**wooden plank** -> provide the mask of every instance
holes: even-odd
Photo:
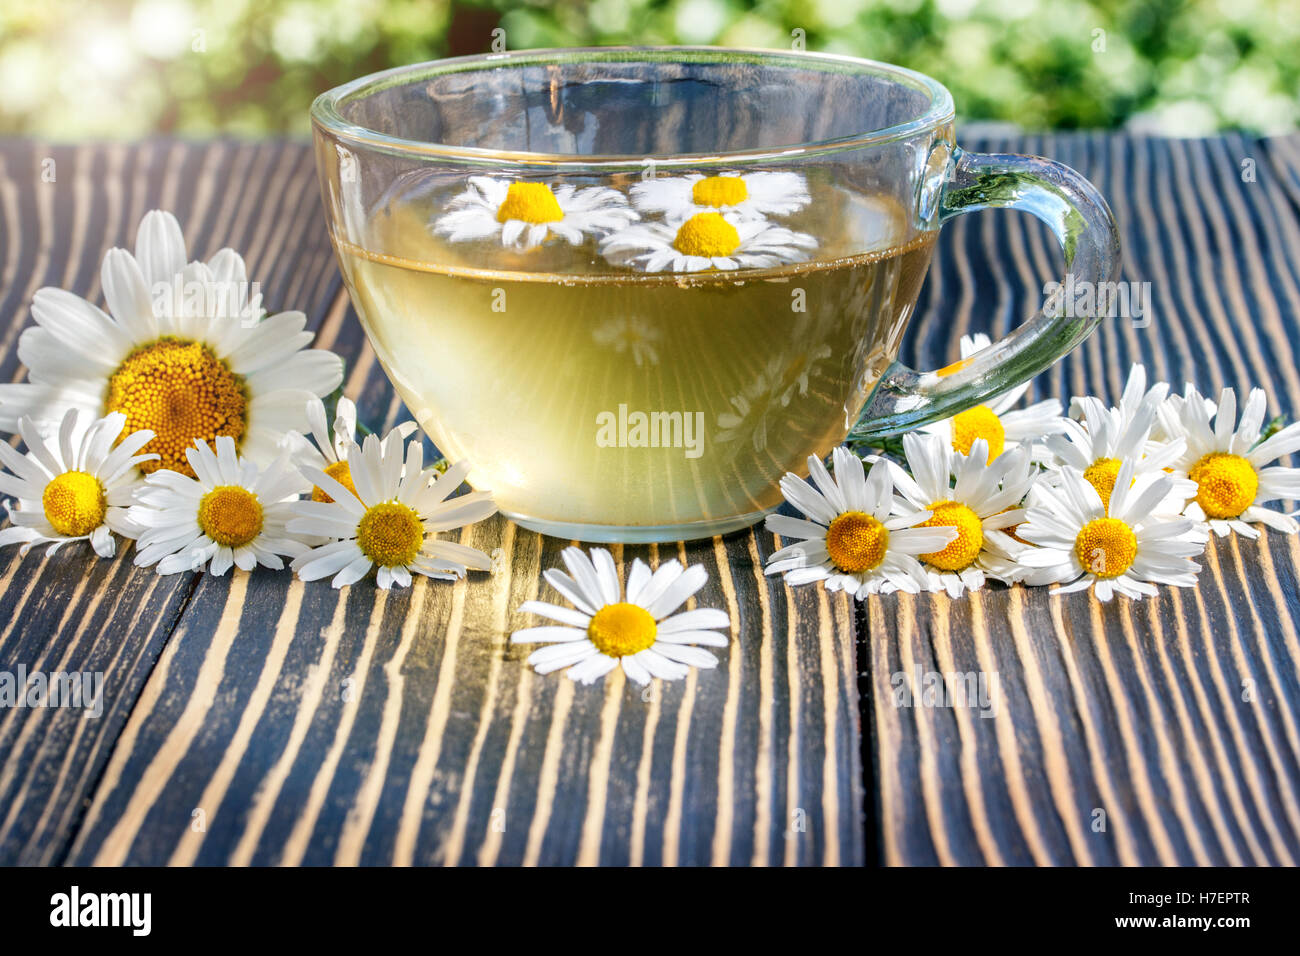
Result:
[[[873,767],[880,856],[889,864],[1294,864],[1300,856],[1300,650],[1296,539],[1266,531],[1259,542],[1233,537],[1212,542],[1196,589],[1163,589],[1156,600],[1101,605],[1085,593],[1054,597],[1043,589],[995,588],[955,603],[942,596],[873,598],[862,611],[869,649],[863,702],[876,747]],[[1149,326],[1110,319],[1087,343],[1037,382],[1036,397],[1091,393],[1116,399],[1133,360],[1180,388],[1187,379],[1212,395],[1225,385],[1268,389],[1271,413],[1300,414],[1300,383],[1293,354],[1300,339],[1300,228],[1296,137],[1261,141],[1235,136],[1201,141],[1164,141],[1092,134],[973,144],[976,149],[1042,153],[1079,168],[1101,188],[1117,214],[1124,240],[1127,279],[1151,282],[1156,308]],[[962,217],[945,229],[929,287],[910,335],[908,362],[934,368],[955,359],[957,335],[967,330],[1006,331],[1042,299],[1042,284],[1057,277],[1059,254],[1045,230],[1026,216]],[[990,706],[920,706],[897,692],[920,683],[917,675],[948,673],[985,678]],[[1241,176],[1246,159],[1254,160],[1255,180]],[[983,294],[965,292],[972,279]]]
[[[37,610],[12,628],[20,639],[0,644],[0,668],[46,658],[66,640],[60,662],[79,670],[115,652],[107,678],[112,703],[91,747],[67,751],[76,734],[70,715],[14,711],[10,736],[0,730],[1,803],[10,817],[0,833],[0,861],[98,863],[862,863],[864,850],[853,612],[846,599],[804,590],[795,595],[760,572],[775,543],[762,532],[678,546],[622,548],[618,559],[676,557],[708,566],[712,582],[697,599],[729,610],[739,636],[714,670],[643,692],[617,677],[588,689],[528,671],[525,648],[507,644],[519,602],[538,594],[541,568],[555,565],[565,543],[522,531],[499,519],[469,530],[466,540],[502,555],[498,573],[455,584],[421,581],[410,591],[379,592],[370,583],[341,591],[275,574],[159,577],[120,558],[112,565],[9,553],[0,605]],[[303,308],[322,343],[348,360],[346,387],[367,423],[386,426],[405,416],[346,302],[327,241],[309,151],[304,145],[225,143],[197,146],[161,142],[139,147],[84,147],[57,155],[60,179],[87,186],[40,193],[28,185],[45,151],[37,144],[6,143],[0,195],[8,226],[0,245],[5,375],[22,375],[12,350],[34,288],[51,283],[98,296],[98,261],[105,247],[128,242],[142,212],[157,205],[177,210],[195,254],[230,245],[244,253],[272,308]],[[95,644],[61,633],[56,608],[98,636]],[[83,238],[65,262],[68,230]]]

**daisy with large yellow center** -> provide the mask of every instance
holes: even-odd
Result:
[[[141,468],[147,473],[164,468],[194,477],[185,455],[196,438],[211,443],[219,436],[230,436],[238,445],[245,433],[248,405],[245,384],[202,343],[169,337],[134,350],[109,378],[104,404],[106,413],[121,412],[127,418],[127,433],[147,428],[156,434],[148,450],[159,455],[159,460],[148,463]]]
[[[1125,462],[1132,462],[1130,485],[1146,476],[1166,473],[1182,452],[1182,442],[1152,442],[1150,438],[1168,387],[1162,384],[1139,394],[1144,379],[1139,378],[1136,385],[1126,390],[1128,397],[1122,407],[1109,407],[1093,396],[1076,397],[1071,404],[1081,417],[1067,420],[1064,433],[1048,437],[1045,444],[1058,463],[1080,469],[1085,480],[1098,494],[1104,508],[1109,509],[1119,473]],[[1170,497],[1156,506],[1174,515],[1180,513],[1192,491],[1191,482],[1179,477],[1173,483]],[[1054,469],[1045,476],[1050,483],[1056,480]]]
[[[742,240],[735,226],[725,220],[720,213],[708,212],[694,215],[679,227],[673,242],[673,247],[684,255],[711,259],[731,256],[739,247]]]
[[[599,239],[626,226],[639,218],[622,193],[612,188],[599,186],[587,187],[540,182],[511,181],[481,176],[471,176],[466,188],[447,202],[446,212],[433,223],[433,232],[453,243],[489,240],[518,253],[533,250],[554,237],[577,247],[591,238]]]
[[[234,548],[244,546],[252,542],[263,529],[263,510],[257,496],[239,485],[221,485],[205,493],[200,500],[197,517],[198,526],[211,540],[221,545]]]
[[[93,475],[78,471],[69,471],[56,476],[45,488],[41,498],[44,513],[51,526],[61,535],[73,538],[85,536],[102,523],[107,513],[106,492],[101,482]]]
[[[676,218],[635,224],[609,235],[600,243],[600,253],[611,263],[647,272],[700,272],[708,270],[729,271],[748,268],[767,268],[807,260],[818,244],[813,236],[776,225],[764,219],[750,219],[709,206],[699,207],[692,205],[689,211]]]
[[[1080,529],[1075,540],[1074,550],[1079,563],[1100,578],[1115,578],[1127,572],[1132,566],[1137,554],[1137,538],[1132,528],[1123,521],[1113,518],[1099,518],[1090,521]]]
[[[766,529],[789,540],[768,558],[766,574],[782,574],[791,587],[821,580],[828,590],[846,590],[858,597],[901,590],[916,594],[930,586],[929,577],[917,558],[922,554],[944,551],[958,536],[955,528],[924,525],[930,515],[926,510],[894,515],[894,483],[889,465],[876,463],[867,475],[862,460],[841,446],[832,452],[833,475],[815,455],[808,458],[809,482],[789,473],[780,481],[785,500],[808,517],[799,519],[779,513],[767,516]]]
[[[147,450],[153,456],[137,465],[146,474],[165,469],[195,478],[186,456],[196,439],[211,445],[222,437],[232,439],[239,454],[260,466],[271,464],[287,431],[305,429],[305,398],[330,394],[342,382],[342,361],[330,352],[306,348],[312,337],[301,311],[266,315],[256,283],[249,281],[243,260],[233,250],[223,249],[206,261],[190,261],[179,223],[170,213],[151,211],[141,220],[133,254],[119,247],[106,253],[100,277],[107,312],[64,290],[40,289],[31,303],[34,326],[23,331],[17,351],[29,370],[29,382],[0,385],[0,430],[14,431],[18,418],[29,417],[45,430],[56,428],[65,411],[76,408],[86,420],[120,413],[125,422],[118,439],[147,430],[154,434]]]
[[[1021,505],[1039,475],[1028,448],[1022,445],[990,462],[988,445],[983,438],[975,438],[967,454],[950,447],[940,435],[911,433],[902,438],[907,469],[889,462],[902,511],[926,516],[919,528],[948,529],[952,536],[945,545],[919,554],[928,576],[929,590],[946,592],[955,599],[966,591],[983,587],[988,577],[1010,582],[1022,571],[1015,558],[1027,546],[1011,534],[1024,515]]]
[[[287,522],[293,517],[291,505],[308,485],[283,456],[262,470],[237,454],[233,438],[221,435],[212,444],[198,439],[188,450],[187,460],[193,479],[168,471],[158,471],[148,476],[137,490],[127,517],[144,530],[137,540],[136,565],[155,566],[160,574],[205,570],[220,576],[233,566],[249,572],[259,565],[275,569],[284,568],[283,557],[295,557],[307,551],[306,543],[287,529]]]
[[[1136,463],[1131,458],[1123,462],[1114,480],[1108,506],[1103,505],[1100,495],[1077,467],[1063,465],[1057,482],[1038,484],[1024,522],[1016,529],[1020,537],[1034,545],[1017,558],[1029,570],[1032,584],[1060,583],[1056,594],[1091,588],[1098,600],[1109,601],[1117,594],[1133,598],[1155,595],[1157,584],[1192,586],[1200,569],[1191,559],[1203,551],[1206,538],[1205,526],[1191,519],[1163,511],[1157,506],[1170,495],[1175,481],[1173,475],[1145,473],[1135,480]]]
[[[363,554],[379,567],[389,568],[411,564],[419,554],[424,538],[424,528],[417,513],[411,508],[399,502],[391,501],[377,504],[368,508],[357,525],[357,545]]]
[[[922,554],[921,559],[941,570],[956,571],[969,567],[980,554],[985,539],[980,519],[970,507],[954,501],[944,500],[931,504],[932,515],[920,527],[950,527],[957,530],[957,537],[941,551]]]
[[[10,509],[11,526],[0,531],[0,544],[20,543],[24,553],[35,544],[50,543],[52,552],[72,540],[88,540],[97,556],[113,557],[116,547],[113,535],[134,536],[135,531],[125,512],[140,481],[135,467],[153,460],[155,455],[138,454],[154,435],[147,430],[122,437],[126,417],[116,413],[94,421],[78,436],[79,411],[74,408],[65,412],[56,435],[45,435],[30,418],[21,418],[17,427],[29,450],[22,455],[6,442],[0,442],[0,459],[6,470],[0,471],[0,492],[18,499]]]
[[[813,201],[804,177],[796,173],[777,171],[742,172],[720,171],[709,175],[651,177],[634,184],[630,191],[634,207],[645,217],[662,216],[668,220],[680,221],[700,212],[715,211],[724,212],[739,219],[753,220],[789,216],[802,210]]]
[[[1237,518],[1255,502],[1259,488],[1259,476],[1252,464],[1242,456],[1224,452],[1213,452],[1203,456],[1190,468],[1187,476],[1197,483],[1196,501],[1208,517],[1218,519]]]
[[[831,521],[826,534],[826,548],[832,562],[838,570],[847,574],[856,574],[871,570],[880,565],[886,555],[889,541],[889,532],[882,522],[870,515],[857,511],[842,513]]]
[[[346,460],[334,463],[346,466],[350,482],[344,485],[342,468],[327,469],[300,462],[301,475],[329,499],[293,502],[289,531],[325,541],[297,557],[292,566],[302,579],[309,581],[332,576],[333,587],[343,587],[359,581],[374,567],[379,587],[410,586],[413,573],[446,580],[463,577],[469,569],[490,570],[491,559],[479,549],[437,537],[437,532],[450,531],[490,516],[497,508],[486,491],[450,496],[462,486],[470,466],[461,461],[440,472],[437,466],[424,467],[422,441],[413,439],[404,449],[400,434],[395,429],[383,440],[371,433],[360,446],[348,443]]]
[[[749,195],[745,181],[742,177],[721,175],[706,177],[695,182],[692,188],[692,200],[698,205],[715,207],[736,206],[748,199]]]
[[[626,602],[602,606],[592,617],[587,627],[588,637],[600,652],[610,657],[619,658],[636,654],[653,647],[657,634],[656,620],[643,607]]]
[[[1214,534],[1225,535],[1232,531],[1250,538],[1259,537],[1258,523],[1289,535],[1300,532],[1300,524],[1293,516],[1267,506],[1268,502],[1300,499],[1300,470],[1276,464],[1280,458],[1300,451],[1300,422],[1294,422],[1265,437],[1263,427],[1267,414],[1267,399],[1262,389],[1252,388],[1238,418],[1236,390],[1223,388],[1217,406],[1211,405],[1190,384],[1179,400],[1171,398],[1161,407],[1161,423],[1171,439],[1185,444],[1183,455],[1173,464],[1176,474],[1186,477],[1194,487],[1185,511],[1189,516],[1204,520]]]
[[[968,456],[975,441],[982,438],[989,448],[988,457],[989,461],[996,460],[1005,448],[1005,428],[995,412],[986,405],[978,405],[957,414],[951,421],[952,436],[951,445],[954,450]]]
[[[710,607],[679,611],[708,581],[708,574],[700,564],[685,569],[676,559],[664,562],[653,571],[639,559],[632,560],[625,588],[611,553],[606,549],[594,548],[588,553],[571,546],[560,554],[569,573],[553,567],[544,572],[544,579],[573,606],[530,600],[517,609],[549,619],[547,624],[513,631],[510,642],[547,645],[531,653],[527,662],[542,674],[567,668],[567,677],[587,685],[619,667],[630,681],[644,685],[654,678],[671,680],[684,678],[691,667],[713,668],[718,660],[701,646],[726,647],[730,637],[714,630],[732,626],[728,613]]]

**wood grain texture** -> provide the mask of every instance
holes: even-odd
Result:
[[[467,531],[463,540],[500,555],[498,571],[455,584],[422,580],[412,589],[382,593],[370,583],[341,591],[275,573],[159,576],[130,566],[129,554],[101,563],[78,553],[0,553],[0,669],[104,670],[106,711],[99,721],[55,709],[0,711],[0,862],[128,864],[422,864],[431,863],[858,864],[865,858],[853,609],[844,597],[788,589],[760,572],[776,543],[762,531],[678,546],[622,548],[618,560],[676,558],[708,566],[711,582],[696,600],[729,611],[738,636],[714,670],[643,692],[617,675],[593,688],[534,674],[523,664],[530,648],[508,645],[508,632],[527,623],[514,608],[539,593],[540,575],[566,545],[495,519]],[[22,376],[14,348],[36,288],[55,284],[97,300],[99,263],[107,247],[131,244],[140,215],[154,206],[175,211],[194,255],[208,256],[226,244],[242,252],[271,309],[302,308],[322,344],[348,361],[346,388],[367,423],[386,426],[405,416],[352,315],[329,249],[309,149],[301,144],[162,143],[53,149],[37,142],[0,144],[0,374],[12,381]]]
[[[1156,600],[1101,605],[1085,593],[1054,597],[1043,589],[995,588],[955,603],[943,596],[873,598],[860,611],[867,671],[862,701],[871,727],[875,844],[889,864],[1295,864],[1300,857],[1300,651],[1297,635],[1299,546],[1294,538],[1266,531],[1258,542],[1235,536],[1211,542],[1196,589],[1163,589]],[[1271,414],[1300,415],[1295,345],[1300,337],[1300,138],[1171,141],[1099,135],[1067,135],[969,144],[973,149],[1044,154],[1078,168],[1107,196],[1121,226],[1127,281],[1150,281],[1155,303],[1149,324],[1110,319],[1080,348],[1036,382],[1033,398],[1091,394],[1117,399],[1132,362],[1143,361],[1154,378],[1194,382],[1209,395],[1226,386],[1268,389]],[[905,360],[920,368],[938,367],[957,358],[956,340],[964,332],[1002,333],[1014,326],[1060,272],[1060,254],[1049,234],[1026,215],[984,215],[962,217],[946,227],[907,345]],[[927,706],[902,694],[935,673],[985,678],[987,705]]]
[[[384,594],[362,585],[342,592],[275,574],[163,577],[78,553],[0,552],[0,669],[103,670],[106,708],[98,721],[63,710],[0,710],[0,863],[666,863],[1287,863],[1300,857],[1300,688],[1296,540],[1269,533],[1258,543],[1230,537],[1211,546],[1199,586],[1138,603],[997,587],[970,599],[884,597],[856,607],[811,588],[792,591],[758,572],[777,542],[761,531],[679,546],[622,548],[617,559],[703,561],[712,579],[698,601],[728,610],[739,636],[714,670],[643,693],[616,677],[590,689],[531,673],[506,637],[564,544],[495,520],[466,531],[464,540],[501,555],[497,574]],[[1089,134],[964,143],[970,149],[1036,152],[1073,164],[1102,188],[1122,224],[1128,279],[1152,281],[1152,323],[1111,322],[1037,382],[1034,395],[1118,394],[1133,359],[1172,382],[1269,388],[1274,412],[1300,414],[1294,349],[1300,326],[1300,138],[1167,141]],[[0,377],[22,377],[14,347],[36,288],[56,284],[97,300],[102,252],[130,241],[141,214],[158,205],[177,212],[196,255],[237,247],[273,308],[302,308],[323,344],[348,358],[347,389],[367,422],[390,424],[404,415],[350,311],[325,235],[308,150],[299,144],[158,142],[133,147],[0,144]],[[946,226],[902,358],[922,369],[952,362],[963,331],[1005,332],[1029,313],[1061,266],[1048,234],[1025,215],[979,213]],[[991,717],[969,707],[895,706],[896,674],[986,674]]]

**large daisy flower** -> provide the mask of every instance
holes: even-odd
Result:
[[[128,518],[127,510],[139,481],[136,466],[158,456],[136,453],[154,437],[147,429],[120,438],[127,417],[115,412],[81,430],[77,429],[78,409],[66,410],[55,441],[47,441],[30,418],[19,419],[18,430],[30,450],[24,455],[0,441],[0,459],[9,471],[0,472],[0,491],[17,499],[18,507],[9,509],[13,526],[0,531],[0,546],[21,542],[24,555],[33,545],[50,542],[50,554],[69,541],[88,540],[99,557],[113,557],[116,548],[114,533],[131,539],[140,531]]]
[[[745,268],[764,268],[807,260],[818,243],[813,236],[773,225],[763,220],[747,220],[711,211],[695,214],[684,220],[636,224],[608,236],[600,246],[600,253],[614,264],[636,268],[646,272],[696,272],[712,269],[727,271]]]
[[[1300,469],[1268,465],[1281,457],[1300,450],[1300,422],[1289,425],[1263,441],[1259,440],[1266,413],[1266,395],[1259,387],[1251,390],[1238,423],[1236,390],[1223,388],[1216,411],[1209,415],[1204,400],[1193,386],[1187,385],[1183,401],[1177,406],[1167,404],[1160,410],[1168,432],[1185,438],[1183,454],[1172,464],[1176,474],[1196,482],[1195,500],[1188,504],[1185,513],[1193,518],[1206,520],[1217,535],[1226,535],[1230,529],[1255,539],[1260,533],[1250,525],[1255,521],[1286,533],[1296,533],[1300,527],[1294,518],[1263,506],[1265,502],[1281,499],[1300,500]]]
[[[473,175],[465,192],[450,201],[449,211],[433,224],[434,232],[454,242],[498,238],[503,246],[519,250],[536,248],[552,235],[579,246],[587,235],[601,236],[618,229],[639,218],[622,193],[607,187],[576,187],[564,184],[553,188],[546,183],[514,182]]]
[[[297,517],[289,523],[289,530],[330,540],[295,559],[293,568],[306,582],[333,575],[333,587],[340,588],[356,582],[377,565],[377,584],[382,588],[411,585],[412,572],[443,580],[463,577],[468,569],[490,570],[492,561],[482,551],[462,544],[433,537],[436,533],[455,529],[491,516],[497,510],[488,492],[474,492],[448,499],[464,480],[471,466],[465,462],[453,464],[441,475],[433,468],[423,468],[423,445],[418,439],[407,443],[405,464],[400,443],[386,448],[377,436],[369,435],[361,446],[351,445],[347,459],[354,491],[318,468],[302,467],[302,474],[331,498],[330,502],[300,501],[292,505]]]
[[[766,528],[776,534],[796,540],[770,555],[766,568],[766,574],[784,573],[786,583],[794,586],[823,580],[828,590],[847,590],[861,600],[870,594],[902,590],[914,594],[930,588],[931,580],[917,559],[917,555],[940,552],[959,536],[956,527],[920,527],[933,516],[929,510],[894,516],[893,484],[889,468],[878,465],[865,474],[862,460],[841,446],[833,450],[833,478],[815,455],[808,458],[811,484],[789,472],[779,483],[787,501],[806,515],[806,520],[774,513],[766,518]]]
[[[1021,504],[1040,472],[1030,459],[1029,448],[1022,446],[989,464],[987,444],[977,438],[968,457],[948,448],[938,436],[910,433],[902,438],[910,475],[896,463],[887,463],[903,505],[894,509],[905,514],[924,513],[930,516],[917,527],[944,527],[956,529],[956,537],[941,549],[919,555],[930,579],[930,590],[945,590],[953,599],[983,586],[987,576],[1009,583],[1020,578],[1022,570],[1015,557],[1026,547],[1006,532],[1025,519]]]
[[[922,431],[938,435],[960,453],[969,454],[973,441],[982,437],[989,446],[989,460],[993,461],[1005,451],[1026,443],[1033,445],[1031,455],[1035,461],[1044,462],[1050,457],[1039,441],[1049,435],[1061,433],[1067,429],[1060,400],[1048,399],[1020,409],[1014,407],[1031,387],[1032,381],[1012,388],[985,404],[977,405],[952,417],[924,426]],[[979,333],[972,336],[963,336],[960,341],[961,361],[958,366],[992,343],[987,335]]]
[[[1122,463],[1132,460],[1134,477],[1149,473],[1163,473],[1182,457],[1187,443],[1181,438],[1165,442],[1152,442],[1149,438],[1168,389],[1157,386],[1145,394],[1135,406],[1108,408],[1097,398],[1089,396],[1075,399],[1083,421],[1067,419],[1065,432],[1047,437],[1045,444],[1060,463],[1078,469],[1099,494],[1104,505],[1108,503]],[[1170,498],[1158,504],[1160,510],[1174,514],[1182,513],[1187,500],[1196,493],[1196,484],[1184,477],[1171,482]],[[1056,484],[1060,472],[1052,468],[1046,475],[1048,483]]]
[[[332,429],[328,425],[323,402],[314,398],[307,403],[306,413],[312,440],[296,432],[288,432],[281,444],[290,449],[295,465],[300,468],[308,467],[320,470],[355,494],[356,490],[351,477],[348,461],[349,450],[356,444],[357,414],[355,403],[345,397],[339,397]],[[416,423],[408,421],[396,425],[381,441],[386,452],[394,447],[399,455],[403,441],[416,430]],[[311,497],[313,501],[329,503],[333,499],[319,487],[313,487]]]
[[[197,440],[188,451],[188,463],[195,477],[168,470],[154,471],[137,490],[127,517],[143,529],[137,540],[136,566],[156,565],[159,574],[206,569],[214,575],[223,575],[232,565],[249,572],[259,564],[276,570],[284,567],[282,556],[293,557],[305,551],[307,546],[285,528],[292,515],[290,505],[307,486],[284,453],[264,469],[238,455],[232,437],[218,436],[215,453],[206,441]]]
[[[633,185],[630,192],[634,206],[643,213],[664,214],[668,219],[683,220],[702,212],[730,212],[743,219],[759,219],[771,215],[790,215],[805,207],[811,199],[805,180],[801,175],[789,172],[764,171],[743,174],[729,173],[707,176],[698,173],[680,177],[649,178]]]
[[[326,350],[303,350],[312,338],[302,312],[286,312],[263,318],[259,295],[249,296],[244,260],[231,249],[223,249],[207,262],[189,262],[181,228],[172,214],[153,210],[141,220],[134,255],[120,248],[108,251],[100,272],[108,313],[70,292],[46,287],[36,293],[31,310],[36,326],[21,333],[18,356],[28,368],[29,383],[0,385],[0,429],[12,431],[24,415],[46,426],[55,426],[72,407],[93,419],[116,412],[126,415],[126,434],[150,429],[156,435],[146,449],[157,456],[141,465],[145,473],[161,468],[192,474],[187,451],[197,438],[210,443],[219,436],[229,436],[242,455],[262,465],[275,459],[279,440],[287,429],[303,430],[306,399],[331,393],[342,382],[342,360]]]
[[[684,569],[676,559],[662,563],[654,572],[638,558],[631,563],[625,593],[610,551],[593,547],[589,557],[578,548],[568,547],[561,556],[569,572],[547,569],[543,578],[572,604],[572,608],[530,599],[518,608],[558,623],[513,631],[511,643],[546,643],[550,645],[531,653],[527,662],[542,674],[568,667],[567,677],[588,685],[620,666],[628,679],[643,685],[653,677],[672,681],[686,676],[690,667],[711,668],[718,662],[712,653],[694,645],[727,647],[730,637],[714,630],[731,626],[726,612],[708,607],[674,613],[708,582],[707,570],[699,564]]]
[[[1016,529],[1019,537],[1039,547],[1025,549],[1017,559],[1026,566],[1044,570],[1034,583],[1059,582],[1058,594],[1092,587],[1098,600],[1109,601],[1116,592],[1133,598],[1156,595],[1155,584],[1193,586],[1200,567],[1190,559],[1204,550],[1206,535],[1203,525],[1191,519],[1159,513],[1156,506],[1170,494],[1173,477],[1144,475],[1135,480],[1134,464],[1131,459],[1122,465],[1107,508],[1094,488],[1075,467],[1064,467],[1058,487],[1040,486],[1024,522]]]

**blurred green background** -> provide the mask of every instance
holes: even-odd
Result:
[[[0,131],[57,138],[134,137],[155,133],[256,135],[307,132],[307,108],[316,94],[347,79],[392,65],[489,50],[496,36],[509,50],[541,46],[685,43],[809,49],[860,55],[909,66],[939,78],[953,91],[961,121],[1009,122],[1025,128],[1122,128],[1177,135],[1199,135],[1227,127],[1269,133],[1295,130],[1300,119],[1300,0],[1152,0],[1144,3],[1103,0],[531,0],[32,0],[0,0]]]

